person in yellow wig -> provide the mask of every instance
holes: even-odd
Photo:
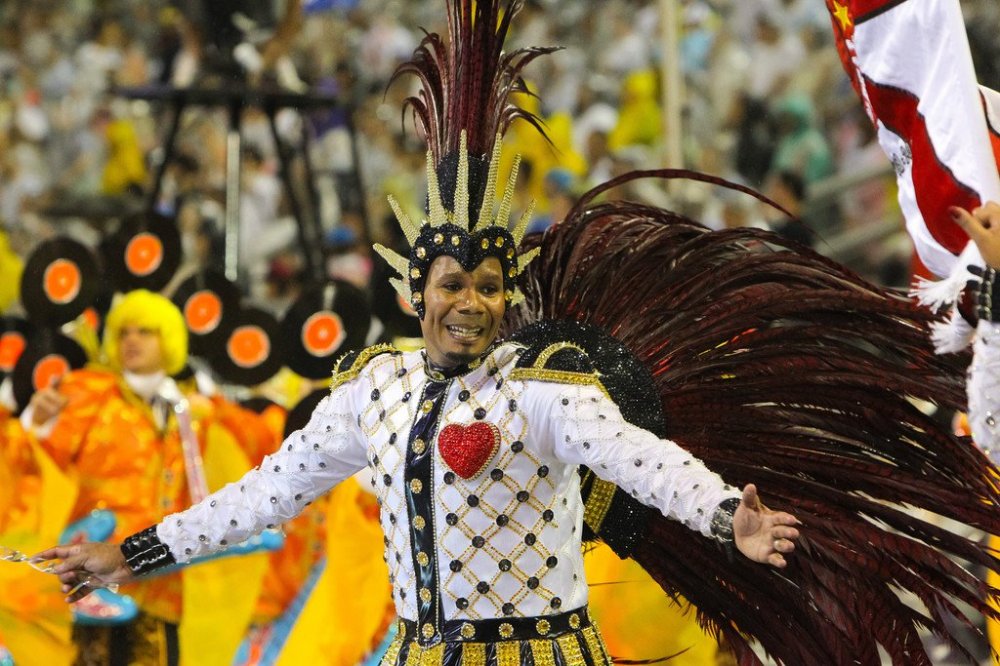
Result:
[[[186,400],[171,376],[182,370],[187,360],[187,330],[180,311],[167,299],[144,289],[121,296],[107,316],[102,349],[106,366],[94,366],[67,374],[58,386],[36,392],[21,418],[22,424],[38,438],[42,446],[60,468],[74,470],[80,481],[79,495],[68,520],[76,520],[99,508],[114,512],[117,523],[112,539],[121,539],[142,525],[184,508],[206,494],[208,481],[217,486],[246,471],[249,463],[221,464],[221,472],[202,462],[202,450],[209,461],[211,433],[218,420],[209,400]],[[115,627],[75,627],[73,636],[80,650],[77,664],[178,664],[180,650],[189,648],[182,631],[178,633],[184,606],[196,613],[211,610],[211,604],[193,603],[193,593],[178,574],[167,574],[141,583],[128,590],[142,612],[131,624]],[[250,578],[244,582],[250,597],[257,595]],[[200,576],[197,587],[211,587]],[[234,628],[236,643],[243,628]],[[248,619],[252,597],[244,613]],[[257,579],[264,574],[262,561]],[[229,441],[240,435],[229,433]]]

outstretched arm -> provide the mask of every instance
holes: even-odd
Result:
[[[50,549],[36,556],[42,559],[64,559],[56,570],[67,591],[86,581],[98,584],[125,582],[160,568],[217,552],[294,517],[314,499],[364,466],[366,462],[366,446],[358,431],[349,396],[349,384],[338,388],[318,405],[308,425],[288,437],[277,451],[238,481],[228,485],[187,510],[167,517],[159,524],[130,537],[120,546],[105,544],[88,544]],[[88,585],[80,588],[70,597],[71,601],[81,598],[94,589]]]

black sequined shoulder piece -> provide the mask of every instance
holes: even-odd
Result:
[[[595,373],[595,368],[584,349],[574,342],[568,341],[550,342],[545,339],[525,347],[517,363],[517,368],[531,368],[565,372],[573,372],[591,375]]]
[[[401,353],[390,344],[378,344],[359,351],[352,350],[343,355],[335,364],[331,387],[331,390],[357,377],[361,371],[371,360],[380,355],[389,353],[396,354]]]

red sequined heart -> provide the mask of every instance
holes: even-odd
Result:
[[[438,438],[438,448],[445,463],[457,474],[467,480],[471,479],[480,474],[498,450],[502,438],[498,429],[494,424],[476,422],[468,426],[449,424],[441,432]]]

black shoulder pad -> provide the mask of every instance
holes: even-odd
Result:
[[[332,379],[331,390],[355,378],[372,359],[382,354],[399,352],[392,345],[384,344],[378,344],[359,351],[349,351],[336,362]]]

